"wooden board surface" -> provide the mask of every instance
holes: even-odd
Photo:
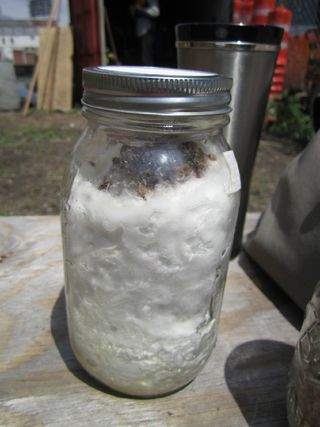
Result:
[[[61,27],[59,30],[59,35],[57,55],[55,73],[55,82],[53,94],[52,105],[53,110],[57,110],[66,112],[72,110],[72,90],[73,68],[72,58],[73,52],[73,42],[72,33],[70,27]]]
[[[285,393],[288,369],[298,335],[301,313],[273,284],[242,255],[230,263],[217,346],[204,369],[195,380],[183,389],[169,396],[155,399],[134,399],[120,396],[102,386],[92,379],[80,368],[73,355],[68,341],[63,292],[63,276],[59,218],[49,217],[0,217],[0,426],[36,426],[177,427],[246,427],[286,427]],[[254,225],[258,215],[249,215],[247,229]]]
[[[72,107],[72,89],[73,67],[72,61],[73,49],[73,42],[71,29],[68,27],[54,27],[40,30],[39,65],[39,75],[37,89],[37,108],[47,111],[57,110],[62,111],[70,111]]]
[[[37,86],[37,109],[43,109],[46,111],[51,110],[52,104],[52,94],[54,86],[56,59],[58,46],[59,30],[56,26],[52,28],[44,28],[40,30],[39,62],[39,74]]]

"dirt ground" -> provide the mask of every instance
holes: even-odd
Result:
[[[36,215],[57,214],[59,210],[59,202],[62,179],[70,154],[86,123],[79,110],[71,113],[54,113],[32,112],[28,117],[23,118],[20,113],[0,113],[0,215]],[[299,150],[289,141],[276,141],[264,136],[260,143],[251,185],[248,211],[262,211],[266,206],[276,186],[279,176],[290,160],[296,156]]]

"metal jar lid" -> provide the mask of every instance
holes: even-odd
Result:
[[[230,90],[232,86],[232,79],[214,73],[189,70],[175,69],[156,67],[128,66],[101,66],[83,69],[83,81],[84,91],[82,103],[85,107],[117,112],[171,116],[216,115],[230,112],[229,104],[230,100]]]

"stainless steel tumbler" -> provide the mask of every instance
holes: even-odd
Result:
[[[179,68],[212,71],[233,78],[232,99],[231,104],[232,110],[230,123],[225,129],[225,136],[234,151],[239,167],[242,183],[241,201],[233,245],[233,256],[240,251],[243,228],[248,201],[250,180],[264,119],[270,85],[283,32],[280,27],[201,23],[192,23],[176,25],[176,43]]]

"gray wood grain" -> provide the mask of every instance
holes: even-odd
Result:
[[[82,370],[72,354],[67,335],[63,290],[63,275],[59,217],[1,217],[0,223],[0,426],[37,426],[178,427],[240,427],[244,426],[275,427],[286,427],[285,392],[289,364],[297,338],[301,314],[273,284],[242,255],[231,262],[228,276],[217,345],[207,365],[195,380],[183,389],[171,395],[155,399],[134,399],[121,396],[99,384]],[[258,216],[250,214],[247,219],[247,230],[253,227]]]

